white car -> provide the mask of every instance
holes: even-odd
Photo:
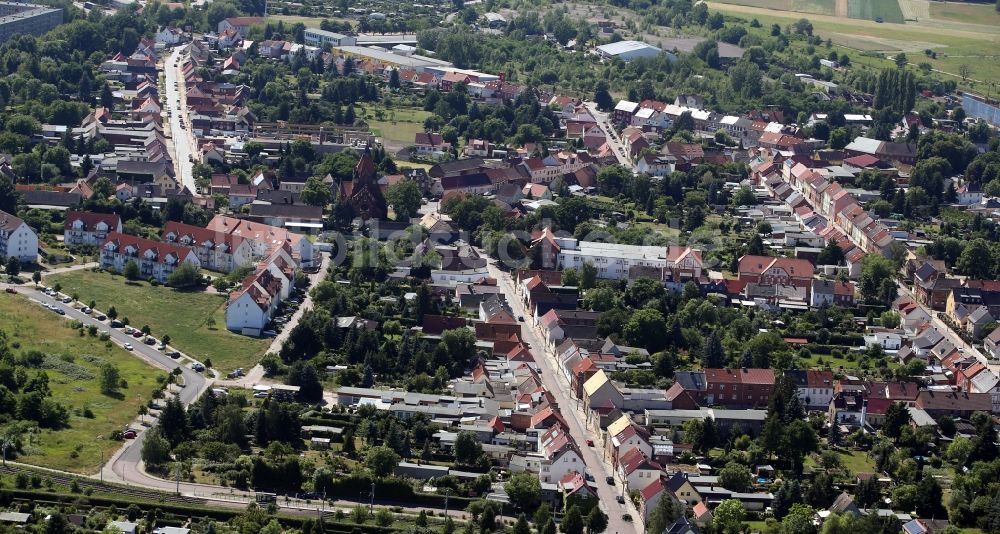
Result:
[[[132,344],[130,343],[125,343],[124,346],[125,350],[132,351],[134,348]]]

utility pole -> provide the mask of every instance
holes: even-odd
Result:
[[[373,481],[371,485],[370,498],[370,503],[369,512],[370,516],[373,516],[374,514],[373,510],[374,504],[375,487],[375,483]]]
[[[176,491],[176,495],[180,495],[179,487],[180,475],[180,465],[179,461],[175,461],[175,469]]]

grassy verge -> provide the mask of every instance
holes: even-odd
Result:
[[[22,462],[41,465],[51,468],[82,473],[97,472],[102,453],[106,459],[120,446],[120,442],[109,440],[111,433],[131,423],[137,415],[139,406],[148,402],[157,386],[156,377],[166,371],[157,371],[143,361],[110,343],[101,342],[97,338],[79,335],[79,331],[69,327],[70,322],[21,297],[0,293],[0,317],[4,317],[1,327],[7,333],[10,346],[20,351],[37,350],[56,357],[62,366],[43,365],[43,369],[48,375],[52,398],[70,410],[70,427],[56,431],[43,429],[33,432],[24,454],[17,459]],[[120,399],[100,393],[100,366],[104,361],[116,365],[129,387],[121,390]],[[83,416],[85,407],[92,411],[92,417]]]
[[[61,283],[64,294],[77,293],[83,302],[95,300],[99,309],[105,311],[111,306],[115,306],[121,318],[129,318],[131,326],[149,325],[154,336],[160,337],[168,333],[172,344],[182,351],[200,360],[210,358],[214,367],[224,372],[240,367],[248,368],[257,363],[268,346],[269,341],[235,334],[225,329],[225,296],[200,292],[177,291],[163,286],[152,286],[146,282],[127,283],[124,277],[86,270],[82,270],[45,277],[47,284]],[[210,318],[215,322],[210,326]]]
[[[375,135],[392,142],[410,145],[414,143],[415,134],[424,131],[423,122],[432,114],[419,108],[403,107],[384,108],[377,105],[368,104],[361,106],[361,111],[364,115],[366,121]]]

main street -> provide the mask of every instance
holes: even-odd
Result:
[[[589,431],[583,421],[581,412],[576,408],[577,402],[571,398],[569,385],[560,381],[562,374],[557,370],[554,357],[549,354],[545,344],[537,330],[525,324],[522,327],[523,338],[530,346],[535,360],[540,366],[539,376],[547,390],[552,393],[559,407],[559,411],[569,426],[569,433],[579,447],[588,470],[594,476],[600,502],[608,516],[609,524],[605,532],[619,534],[632,534],[636,532],[634,522],[623,520],[623,515],[630,514],[634,521],[638,521],[638,514],[628,497],[625,498],[626,506],[616,501],[616,497],[622,494],[622,487],[617,484],[611,486],[605,482],[605,478],[613,475],[608,464],[604,462],[600,450],[586,445],[588,438],[597,441],[594,434]],[[504,292],[507,302],[511,304],[515,316],[532,317],[515,291],[511,276],[497,267],[494,260],[490,260],[488,267],[491,276],[497,280],[499,286]]]
[[[607,142],[619,163],[631,170],[635,170],[635,166],[629,157],[628,152],[624,145],[621,141],[614,127],[608,120],[608,114],[602,112],[597,109],[597,104],[593,102],[585,102],[586,107],[606,136]]]
[[[172,141],[175,171],[175,177],[182,186],[186,187],[193,193],[198,193],[193,175],[192,155],[197,153],[196,146],[191,130],[190,121],[186,119],[187,112],[185,82],[181,69],[183,64],[184,55],[182,51],[183,47],[175,47],[169,57],[164,59],[163,70],[165,76],[166,94],[166,100],[164,106],[168,113],[170,130],[170,137]],[[184,120],[186,127],[180,126]]]

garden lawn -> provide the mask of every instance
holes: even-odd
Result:
[[[432,114],[416,107],[396,107],[386,108],[378,104],[365,104],[355,107],[359,109],[359,115],[363,114],[365,121],[372,130],[375,135],[389,141],[405,145],[412,145],[415,140],[415,134],[424,131],[424,120]],[[380,110],[381,116],[376,116],[376,110]]]
[[[0,292],[0,328],[7,333],[9,345],[17,352],[37,350],[50,355],[72,357],[73,369],[65,372],[48,365],[42,367],[48,376],[53,399],[70,410],[69,428],[58,430],[40,429],[32,434],[30,447],[25,437],[25,453],[17,460],[50,468],[88,474],[98,471],[102,450],[106,461],[122,443],[110,440],[112,432],[122,429],[137,417],[139,406],[148,402],[157,386],[156,376],[166,376],[166,371],[155,368],[115,345],[89,336],[80,337],[78,330],[70,328],[71,322],[22,297]],[[99,365],[107,361],[117,366],[128,387],[121,390],[120,399],[101,394]],[[91,408],[93,418],[82,416],[84,408]],[[99,358],[101,361],[88,361],[87,356]],[[29,376],[34,376],[35,370],[29,370]]]
[[[130,325],[139,328],[149,324],[153,336],[159,338],[166,334],[171,337],[171,344],[186,354],[202,361],[209,357],[214,368],[225,373],[238,367],[250,368],[258,362],[269,344],[269,339],[259,339],[235,334],[225,329],[225,296],[202,292],[179,291],[163,286],[153,286],[146,282],[126,283],[125,277],[89,270],[80,270],[45,277],[46,285],[61,284],[63,293],[71,295],[77,293],[82,302],[96,301],[98,309],[105,312],[113,305],[119,313],[119,319],[128,318]],[[207,322],[211,316],[216,324],[210,327]]]

